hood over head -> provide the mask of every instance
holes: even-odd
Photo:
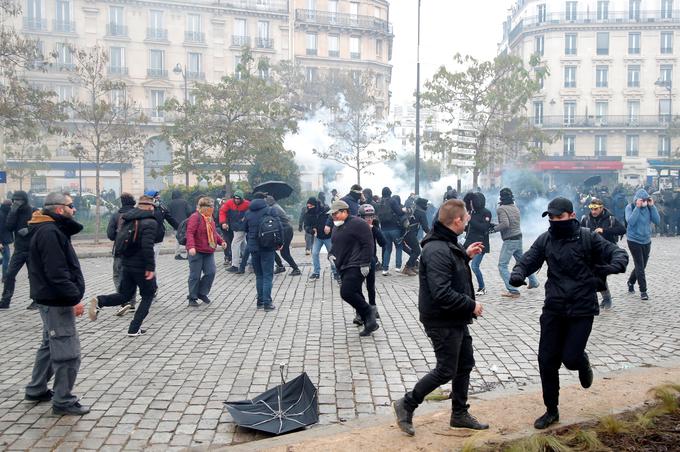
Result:
[[[485,207],[486,199],[483,193],[474,193],[474,195],[471,200],[473,207],[475,211],[479,211],[486,208]]]
[[[650,198],[650,196],[648,192],[644,189],[641,189],[637,190],[634,196],[634,200],[642,199],[646,199]]]
[[[182,194],[181,191],[177,190],[173,190],[171,195],[171,199],[180,199],[182,198]]]
[[[390,198],[392,194],[392,193],[389,187],[384,187],[382,190],[382,198]]]
[[[311,197],[307,200],[306,204],[310,204],[316,206],[317,204],[317,199],[315,197]]]
[[[254,211],[258,211],[268,207],[268,203],[264,200],[266,199],[256,198],[251,201],[251,202],[249,206],[249,210]]]
[[[416,206],[417,206],[422,209],[425,210],[427,209],[428,200],[424,198],[417,198],[415,201]]]
[[[370,188],[366,188],[363,190],[363,194],[365,198],[368,202],[372,201],[373,195],[373,193],[371,189]]]
[[[325,204],[326,198],[325,193],[323,192],[319,192],[317,196],[318,201]]]
[[[29,203],[29,199],[28,194],[24,191],[20,190],[16,190],[12,195],[12,200],[19,200],[23,201],[26,206]]]

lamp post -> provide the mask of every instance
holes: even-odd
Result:
[[[82,198],[82,160],[83,146],[80,143],[76,144],[75,149],[77,152],[78,157],[79,179],[79,200],[83,199]]]
[[[188,97],[188,80],[186,66],[184,67],[179,63],[177,63],[173,70],[174,73],[182,75],[184,83],[184,112],[185,126],[186,124],[187,113]],[[185,183],[186,187],[189,187],[189,143],[185,140],[184,144],[185,158]]]
[[[419,178],[420,164],[420,22],[421,0],[418,0],[417,25],[417,76],[416,99],[415,139],[415,187],[414,191],[417,196],[419,194],[420,176]]]

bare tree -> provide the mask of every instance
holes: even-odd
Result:
[[[14,137],[10,142],[6,143],[5,152],[6,161],[17,164],[10,167],[7,165],[8,176],[19,181],[19,189],[23,191],[23,182],[26,177],[30,177],[36,175],[39,170],[43,170],[47,168],[45,161],[49,159],[51,154],[47,146],[41,143],[42,137],[27,136],[23,137]]]

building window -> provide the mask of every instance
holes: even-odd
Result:
[[[535,53],[541,56],[545,55],[544,54],[544,35],[540,35],[535,37]]]
[[[571,126],[575,124],[576,102],[572,101],[565,101],[564,104],[564,126]]]
[[[126,99],[126,88],[117,88],[111,90],[110,94],[110,98],[111,104],[114,109],[119,109],[124,107]]]
[[[158,119],[163,118],[164,114],[163,108],[164,104],[164,90],[151,90],[151,117]]]
[[[338,10],[338,0],[328,0],[328,12],[330,13],[330,17],[333,22],[336,18],[336,17]]]
[[[312,83],[316,81],[317,81],[317,68],[313,67],[308,67],[306,68],[305,77],[307,82]]]
[[[597,20],[608,20],[609,16],[609,1],[605,0],[599,0],[597,3]]]
[[[607,155],[607,135],[595,135],[595,145],[594,154],[596,157],[605,156]]]
[[[127,69],[125,66],[125,49],[121,47],[111,47],[109,51],[109,74],[124,75],[127,73]]]
[[[539,126],[543,124],[543,102],[541,101],[535,101],[534,103],[533,101],[534,115],[534,125],[535,125]]]
[[[628,36],[628,53],[632,55],[635,54],[635,55],[640,54],[641,50],[640,44],[641,42],[641,34],[638,32],[631,32]]]
[[[568,33],[566,34],[565,35],[565,55],[576,55],[577,53],[577,45],[576,41],[577,35],[574,33]]]
[[[629,0],[629,19],[634,20],[640,20],[640,6],[641,0]]]
[[[241,57],[242,56],[238,55],[234,57],[234,76],[237,80],[241,80],[241,79],[243,75],[242,71],[243,69],[241,66]]]
[[[626,156],[631,157],[637,157],[639,154],[639,135],[626,135]]]
[[[673,67],[674,66],[665,64],[660,66],[660,73],[659,80],[663,83],[668,86],[672,86],[672,77]]]
[[[149,63],[148,76],[153,77],[163,77],[167,76],[167,72],[164,67],[164,51],[160,50],[149,50]]]
[[[270,66],[269,59],[267,58],[261,60],[258,65],[258,74],[260,79],[266,80],[270,78]]]
[[[383,41],[380,39],[376,39],[376,56],[378,59],[382,59],[383,49]]]
[[[596,125],[600,126],[604,126],[607,122],[608,112],[608,101],[596,101],[595,106],[595,111]]]
[[[640,65],[629,65],[628,67],[627,86],[630,88],[640,88]]]
[[[564,88],[576,88],[576,66],[565,66],[564,71]]]
[[[113,6],[109,6],[109,15],[108,34],[111,36],[127,36],[127,31],[125,26],[124,15],[124,11],[123,7]]]
[[[200,53],[192,52],[188,52],[187,57],[187,78],[192,79],[205,79],[204,74],[202,70],[202,56]]]
[[[204,34],[201,29],[201,19],[200,15],[196,14],[187,14],[187,27],[185,33],[185,41],[190,42],[204,42],[205,40]]]
[[[609,55],[609,32],[597,32],[597,55]]]
[[[575,1],[567,1],[565,7],[565,19],[568,21],[573,21],[577,20],[577,2]]]
[[[249,37],[247,31],[247,23],[245,19],[234,19],[234,33],[232,36],[232,46],[243,47],[250,45]]]
[[[659,118],[660,122],[664,123],[668,123],[671,118],[671,99],[659,99]]]
[[[596,88],[608,88],[608,66],[596,66]]]
[[[640,101],[638,100],[630,100],[627,102],[628,120],[628,125],[635,126],[639,125]]]
[[[375,85],[377,90],[382,91],[384,88],[384,76],[381,74],[376,74],[375,77]]]
[[[661,157],[669,157],[670,155],[670,147],[671,141],[669,136],[665,135],[661,135],[660,137],[659,135],[658,156]]]
[[[256,47],[260,48],[269,49],[273,48],[273,42],[270,38],[270,25],[268,21],[258,21],[258,36],[256,44]]]
[[[155,10],[149,10],[149,27],[147,31],[147,38],[152,39],[156,39],[167,40],[167,30],[163,26],[163,11]]]
[[[306,54],[314,56],[317,55],[317,34],[313,33],[307,33],[306,36]]]
[[[328,49],[329,57],[336,57],[336,58],[340,56],[339,47],[339,36],[337,35],[329,35],[328,38]]]
[[[577,138],[573,135],[565,135],[563,141],[564,146],[563,151],[563,155],[568,157],[570,156],[574,156],[575,154],[575,138]]]
[[[661,18],[664,19],[672,19],[673,2],[672,0],[661,0]]]
[[[350,37],[350,55],[351,59],[359,59],[361,58],[360,47],[360,38],[358,37]]]
[[[537,5],[537,19],[538,23],[544,23],[546,20],[546,5],[544,4],[541,4]]]
[[[357,2],[350,2],[350,17],[352,22],[357,23],[358,21],[359,7],[359,3]]]
[[[673,32],[662,32],[661,35],[661,49],[660,49],[662,54],[669,54],[673,52]]]
[[[58,69],[66,70],[70,70],[74,69],[73,58],[73,51],[71,47],[66,43],[56,43],[56,48],[57,58],[56,65]]]
[[[42,0],[27,0],[26,17],[32,23],[28,24],[28,29],[41,29],[40,25],[43,18],[42,12],[43,12],[42,4]],[[39,25],[37,27],[33,27],[30,25],[35,25]]]
[[[71,4],[69,0],[56,0],[56,17],[54,25],[55,31],[60,32],[71,32],[76,31],[71,17]]]

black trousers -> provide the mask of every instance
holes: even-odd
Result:
[[[364,278],[361,273],[360,268],[356,267],[352,267],[341,271],[341,281],[340,294],[343,300],[352,306],[365,321],[371,310],[370,306],[366,301],[363,294],[362,289]]]
[[[649,257],[651,249],[651,243],[644,245],[629,241],[627,241],[630,253],[633,259],[634,264],[634,268],[630,275],[628,282],[633,285],[637,282],[639,286],[640,292],[647,292],[647,286],[645,270]]]
[[[135,291],[138,287],[141,297],[141,303],[137,308],[133,319],[130,324],[128,331],[130,333],[136,333],[140,329],[144,319],[148,314],[151,304],[155,296],[157,288],[156,279],[146,280],[144,275],[144,271],[123,268],[120,284],[120,289],[118,293],[98,296],[98,305],[101,307],[119,306],[127,303],[130,298],[134,296]]]
[[[280,250],[281,258],[276,252],[275,255],[276,267],[282,267],[283,265],[281,257],[288,263],[292,269],[297,269],[298,267],[290,252],[290,245],[292,241],[294,232],[292,228],[284,228],[283,232],[284,238],[284,243],[282,249]]]
[[[221,229],[221,234],[227,245],[224,249],[224,256],[225,260],[231,261],[232,259],[231,244],[233,240],[234,234],[231,230],[232,229],[226,230]],[[233,266],[238,266],[239,263],[232,263]]]
[[[562,364],[569,370],[578,370],[584,368],[588,363],[585,348],[591,332],[594,317],[569,317],[558,314],[544,312],[540,318],[541,329],[538,356],[539,368],[543,392],[544,403],[549,412],[557,409],[559,402],[559,370]]]
[[[452,381],[452,410],[454,414],[461,414],[466,412],[468,408],[467,404],[470,374],[475,364],[471,337],[467,325],[446,328],[426,328],[425,330],[433,345],[437,362],[435,368],[417,382],[412,391],[405,395],[405,405],[410,411],[414,411],[423,401],[428,394],[443,384]]]
[[[409,254],[409,258],[407,262],[406,261],[406,266],[410,268],[415,268],[418,259],[421,253],[421,248],[419,242],[417,238],[417,230],[413,230],[415,231],[411,231],[405,236],[404,241],[407,246],[403,249]]]
[[[374,258],[370,265],[370,270],[365,280],[368,294],[368,299],[369,305],[374,306],[376,305],[375,301],[376,297],[375,285],[376,269],[376,263]]]
[[[16,277],[22,267],[26,264],[28,256],[28,251],[18,250],[15,249],[13,254],[10,259],[9,266],[5,275],[5,278],[2,295],[0,303],[9,305],[13,296],[15,288]]]

